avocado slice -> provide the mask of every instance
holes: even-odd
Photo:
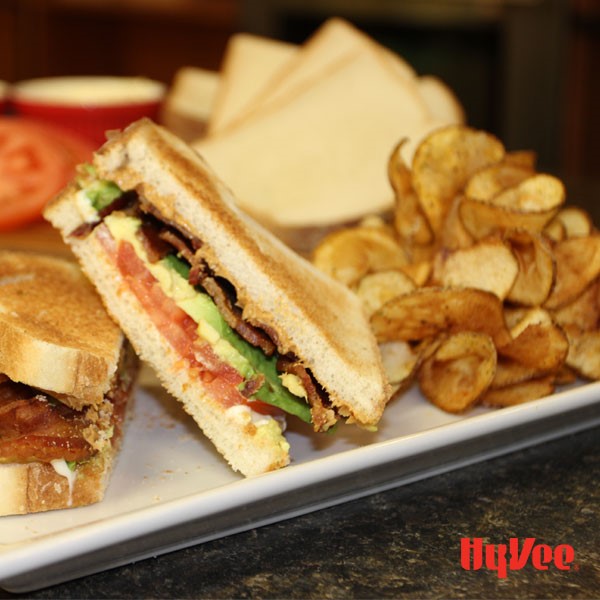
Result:
[[[263,374],[265,378],[263,384],[251,397],[279,408],[298,417],[307,423],[311,423],[311,415],[309,406],[304,399],[293,394],[283,385],[276,367],[277,356],[267,357],[260,349],[253,346],[236,333],[227,323],[210,297],[200,289],[195,288],[199,295],[204,297],[202,303],[202,317],[218,332],[222,339],[226,340],[251,366],[252,374]],[[163,260],[165,265],[172,269],[187,281],[190,268],[186,261],[174,254],[169,254]]]
[[[103,180],[94,180],[92,184],[86,187],[85,194],[96,211],[100,212],[123,194],[118,185],[111,181]]]

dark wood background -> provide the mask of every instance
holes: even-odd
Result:
[[[529,148],[538,151],[540,167],[586,185],[600,177],[600,82],[596,71],[600,60],[600,0],[457,0],[450,3],[440,0],[323,0],[310,2],[297,0],[0,0],[0,79],[11,81],[46,75],[83,74],[145,75],[169,83],[178,68],[187,64],[218,70],[228,37],[235,31],[246,30],[300,43],[328,16],[337,15],[347,18],[385,44],[400,52],[419,72],[438,74],[452,86],[465,106],[471,124],[497,133],[510,149]]]

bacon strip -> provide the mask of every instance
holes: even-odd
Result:
[[[236,306],[222,283],[213,276],[208,266],[199,254],[193,251],[188,240],[179,232],[157,220],[157,218],[151,213],[142,217],[142,227],[139,233],[150,261],[155,262],[168,253],[170,246],[191,265],[188,281],[193,286],[202,286],[207,293],[211,296],[228,325],[233,329],[244,339],[254,346],[259,348],[269,357],[273,355],[277,349],[275,344],[267,333],[247,322],[242,317],[242,310]]]
[[[83,437],[83,430],[90,425],[82,412],[76,411],[27,386],[10,381],[6,381],[0,385],[0,462],[27,462],[38,461],[47,462],[59,458],[76,461],[87,460],[95,452]]]
[[[14,382],[4,375],[0,376],[0,463],[49,462],[56,459],[80,462],[90,459],[96,452],[89,437],[93,432],[113,426],[115,435],[119,436],[124,421],[127,403],[138,367],[138,361],[128,345],[123,352],[117,373],[107,394],[102,410],[108,413],[100,417],[92,408],[78,411],[57,400],[50,395],[23,384]],[[97,424],[106,419],[102,425]]]
[[[151,263],[156,263],[171,252],[171,245],[162,239],[160,230],[154,223],[147,220],[144,220],[140,229],[137,234],[137,238],[140,240],[146,252],[148,259]]]
[[[159,233],[159,238],[176,249],[179,255],[186,259],[190,264],[194,264],[195,259],[193,251],[189,248],[187,244],[180,236],[176,235],[173,231],[163,227]]]
[[[280,357],[277,363],[277,369],[282,372],[291,374],[298,377],[307,393],[307,400],[311,408],[311,414],[314,431],[325,431],[336,423],[336,416],[334,411],[330,408],[326,406],[326,401],[325,393],[320,390],[315,383],[312,377],[305,367],[296,358]]]
[[[180,232],[189,243],[194,251],[198,249],[202,246],[202,242],[187,231],[181,232],[181,226],[166,218],[151,204],[140,194],[138,197],[138,204],[139,210],[146,214],[151,216],[172,229],[174,231]]]
[[[223,288],[214,277],[205,277],[202,281],[203,287],[211,297],[222,315],[229,326],[240,334],[240,336],[254,346],[259,348],[269,357],[275,353],[276,347],[272,340],[262,331],[243,320],[241,309],[233,304]]]

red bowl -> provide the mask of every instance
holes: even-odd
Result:
[[[106,139],[106,132],[110,130],[121,129],[144,116],[157,121],[167,86],[157,81],[135,77],[85,77],[61,77],[34,79],[16,83],[12,88],[10,98],[12,109],[16,114],[52,123],[75,132],[86,137],[96,146],[100,146]]]

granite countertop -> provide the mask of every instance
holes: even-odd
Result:
[[[27,594],[28,598],[561,598],[598,598],[600,594],[600,428],[595,428],[395,489],[274,524]],[[554,548],[560,544],[570,544],[576,553],[570,571],[559,571],[553,563],[547,571],[538,571],[529,563],[521,570],[510,572],[502,579],[492,570],[465,571],[460,564],[460,539],[480,537],[493,544],[507,543],[510,538],[533,538]],[[1,590],[0,598],[18,597]]]

